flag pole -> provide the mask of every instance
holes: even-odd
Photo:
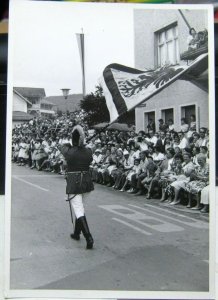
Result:
[[[186,18],[180,9],[178,9],[178,10],[182,17],[184,21],[189,29],[190,31],[191,27]]]

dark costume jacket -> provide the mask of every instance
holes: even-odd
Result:
[[[67,183],[66,190],[66,194],[81,194],[89,192],[95,189],[90,175],[89,168],[90,164],[92,161],[92,154],[91,150],[82,146],[77,146],[63,145],[61,151],[64,156],[67,163],[67,174],[66,179]]]

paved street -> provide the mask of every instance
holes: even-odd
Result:
[[[40,172],[24,167],[13,165],[12,188],[11,278],[11,289],[62,289],[97,290],[195,291],[208,291],[209,286],[208,239],[208,216],[179,205],[174,207],[161,203],[157,200],[146,200],[143,196],[138,197],[117,191],[107,187],[95,184],[95,191],[88,196],[86,203],[86,214],[95,242],[93,250],[86,250],[84,237],[78,242],[70,238],[72,227],[68,203],[64,200],[65,196],[65,181],[62,175]]]

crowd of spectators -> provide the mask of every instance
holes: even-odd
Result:
[[[61,144],[71,144],[71,133],[74,125],[80,123],[84,130],[86,138],[86,147],[92,148],[93,158],[90,170],[94,182],[110,187],[118,191],[128,193],[148,199],[158,199],[162,202],[172,205],[182,204],[191,209],[199,210],[203,213],[209,213],[209,166],[208,162],[209,156],[209,132],[207,128],[201,127],[197,132],[196,128],[195,115],[191,116],[188,123],[185,118],[181,119],[181,127],[179,131],[175,131],[173,121],[169,119],[166,125],[162,119],[159,120],[159,128],[155,129],[154,121],[150,120],[146,129],[137,133],[133,130],[128,131],[106,130],[98,132],[89,128],[78,114],[71,114],[71,116],[66,115],[50,120],[36,118],[14,128],[12,138],[12,159],[17,165],[60,174],[64,175],[66,171],[66,164],[61,151]]]

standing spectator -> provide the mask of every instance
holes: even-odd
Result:
[[[175,128],[174,123],[172,119],[169,119],[168,122],[168,131],[172,133],[173,131],[174,133]]]
[[[187,122],[186,118],[182,118],[181,121],[181,125],[180,130],[185,133],[187,133],[189,129],[189,126]]]
[[[27,143],[26,144],[26,140],[23,136],[19,144],[19,148],[18,159],[19,163],[18,165],[22,166],[26,164],[28,157],[29,159],[28,151],[29,147]]]
[[[155,123],[153,119],[149,119],[148,122],[147,128],[148,132],[151,130],[155,132],[156,130],[156,128]]]
[[[195,115],[192,114],[190,117],[190,120],[189,129],[187,133],[187,138],[190,139],[193,135],[194,132],[196,132],[196,120]]]
[[[168,125],[164,123],[164,120],[162,119],[157,120],[159,121],[159,131],[166,132],[168,129]]]

